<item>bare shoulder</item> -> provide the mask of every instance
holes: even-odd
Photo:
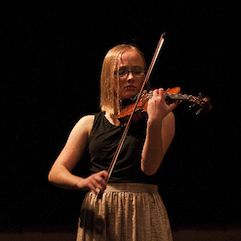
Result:
[[[66,144],[65,149],[73,149],[78,150],[82,147],[83,150],[86,146],[87,145],[89,136],[93,126],[94,119],[94,115],[88,115],[83,117],[77,122],[77,123],[72,130],[70,134]]]
[[[81,132],[87,134],[89,136],[90,133],[92,129],[94,121],[94,115],[87,115],[83,117],[77,122],[77,123],[73,129],[73,132]]]
[[[64,147],[62,151],[57,159],[55,163],[62,165],[63,165],[67,168],[70,172],[79,161],[84,154],[86,150],[88,143],[89,136],[92,129],[93,124],[94,120],[94,115],[89,115],[81,118],[77,123],[72,130]]]

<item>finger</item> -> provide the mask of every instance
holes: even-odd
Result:
[[[159,89],[155,89],[153,92],[153,97],[157,97],[159,94]]]
[[[104,170],[100,172],[100,175],[102,178],[103,179],[107,182],[109,177],[109,175],[107,171]]]
[[[98,188],[98,192],[104,192],[104,191],[106,188],[107,184],[103,178],[99,179],[96,179],[96,181],[94,185],[96,190],[96,188]]]
[[[100,195],[102,193],[100,189],[98,187],[95,189],[95,193],[98,195]]]
[[[98,188],[100,192],[104,192],[104,191],[106,188],[106,183],[102,181],[103,182],[100,182],[96,184],[96,188]]]
[[[164,93],[164,89],[162,88],[160,88],[158,89],[159,95],[163,95]]]
[[[94,183],[91,189],[92,191],[93,189],[94,193],[98,195],[98,194],[103,193],[104,189],[102,185],[101,185],[97,182],[95,183]]]
[[[98,195],[99,194],[105,193],[104,192],[106,188],[106,185],[97,184],[96,189],[95,187],[95,191]]]
[[[170,104],[169,107],[170,111],[173,111],[177,106],[178,105],[177,102],[174,102]]]
[[[163,99],[161,100],[165,101],[165,92],[163,88],[160,88],[159,91],[159,96]]]
[[[95,185],[91,184],[89,186],[90,190],[91,190],[96,194],[98,195],[100,190],[101,189],[98,189]]]
[[[92,175],[88,178],[88,185],[87,183],[88,189],[93,191],[97,194],[98,194],[100,189],[102,189],[102,186],[99,184],[98,179],[96,175],[96,174]]]

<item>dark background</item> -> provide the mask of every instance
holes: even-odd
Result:
[[[131,1],[50,1],[36,4],[34,0],[24,4],[9,1],[1,6],[1,39],[5,41],[1,45],[1,132],[2,141],[1,154],[0,225],[76,225],[83,192],[62,190],[52,186],[47,182],[47,174],[52,164],[62,148],[72,127],[83,115],[99,111],[99,79],[103,58],[109,49],[119,43],[135,43],[141,49],[149,64],[162,32],[166,32],[166,40],[151,77],[152,87],[169,87],[180,86],[185,93],[196,95],[201,92],[211,97],[214,110],[198,117],[188,111],[188,106],[184,102],[175,110],[176,120],[176,136],[166,156],[161,172],[160,191],[167,208],[172,226],[189,225],[240,225],[241,204],[240,174],[241,168],[239,154],[240,148],[239,133],[240,129],[239,76],[238,59],[240,19],[240,1],[213,2],[197,1],[155,1],[151,2]],[[84,170],[77,166],[75,172],[81,174]]]

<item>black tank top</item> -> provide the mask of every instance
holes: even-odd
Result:
[[[133,124],[132,123],[129,129],[123,146],[119,155],[111,176],[109,181],[110,183],[117,182],[126,182],[141,183],[158,184],[158,180],[157,175],[148,176],[144,174],[141,170],[141,157],[142,149],[144,144],[146,133],[146,121],[147,120],[143,119]],[[112,125],[105,117],[104,112],[99,113],[95,114],[95,117],[93,127],[89,139],[90,168],[91,174],[98,172],[102,170],[107,170],[112,160],[114,154],[116,150],[121,137],[125,127]]]

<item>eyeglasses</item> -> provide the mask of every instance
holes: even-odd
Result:
[[[133,68],[132,70],[128,70],[124,68],[120,68],[119,71],[119,77],[124,78],[128,77],[129,73],[133,73],[131,74],[135,77],[140,77],[145,75],[145,70],[143,68],[139,68],[139,67],[137,68]],[[118,73],[118,70],[115,70],[114,73],[116,77]]]

